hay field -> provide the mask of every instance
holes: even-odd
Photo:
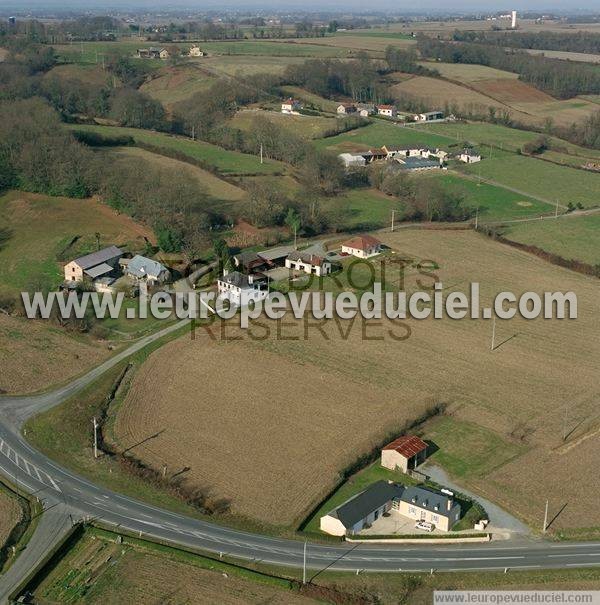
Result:
[[[302,57],[284,57],[262,56],[222,55],[203,57],[200,64],[204,67],[217,73],[234,76],[237,75],[252,75],[258,73],[270,73],[278,75],[282,74],[288,65],[293,65],[302,63],[307,59]]]
[[[279,126],[284,128],[305,139],[314,139],[321,138],[325,132],[334,129],[337,123],[337,118],[333,117],[326,117],[302,115],[288,115],[275,111],[266,111],[258,109],[245,109],[237,112],[230,122],[233,127],[238,128],[245,131],[249,130],[255,118],[260,116]]]
[[[0,197],[0,228],[7,228],[11,235],[5,246],[0,249],[0,288],[16,292],[41,282],[55,288],[62,280],[61,266],[57,259],[59,255],[70,258],[96,250],[95,232],[99,232],[101,245],[128,245],[134,250],[144,248],[144,238],[154,241],[152,231],[125,215],[119,215],[109,207],[93,199],[75,199],[12,191]],[[71,245],[73,238],[78,239]]]
[[[183,172],[196,179],[197,181],[215,201],[237,202],[246,199],[247,195],[244,190],[230,183],[219,178],[211,173],[196,166],[164,156],[150,152],[140,148],[130,147],[125,147],[112,150],[113,157],[134,158],[148,163],[150,167],[157,166],[170,169],[178,173]]]
[[[148,545],[131,545],[130,541],[120,545],[102,535],[86,534],[47,575],[35,590],[35,602],[41,605],[53,605],[59,603],[85,603],[89,605],[119,605],[125,601],[139,605],[194,605],[200,603],[204,605],[306,605],[317,604],[314,600],[302,596],[288,588],[287,582],[274,579],[262,579],[250,571],[238,572],[234,568],[181,552]]]
[[[4,490],[0,490],[0,548],[2,548],[16,524],[22,519],[22,510],[16,498],[9,496]]]
[[[415,41],[411,39],[401,38],[393,36],[387,37],[383,37],[360,35],[354,35],[351,33],[339,33],[332,37],[318,38],[318,45],[325,45],[342,49],[347,49],[347,53],[354,53],[358,51],[368,51],[374,59],[375,58],[382,56],[386,48],[391,45],[403,48],[408,48],[415,45]],[[310,44],[312,39],[300,39],[296,42],[300,44]],[[313,39],[312,43],[315,43]]]
[[[431,259],[440,263],[438,274],[447,289],[467,291],[471,280],[481,283],[481,303],[487,305],[498,291],[576,291],[579,301],[579,320],[499,321],[497,328],[497,350],[490,352],[491,321],[410,320],[411,337],[401,342],[390,338],[385,331],[390,325],[367,324],[365,341],[359,323],[342,339],[334,321],[324,327],[328,340],[313,327],[305,340],[303,327],[294,323],[262,340],[214,341],[200,332],[195,341],[181,339],[152,354],[135,378],[131,390],[115,421],[115,435],[123,448],[139,444],[131,452],[159,469],[165,462],[172,473],[190,467],[185,475],[192,484],[211,487],[216,495],[231,499],[232,513],[279,525],[295,523],[334,486],[338,472],[433,402],[445,402],[459,419],[485,427],[533,452],[524,459],[533,486],[530,497],[507,500],[506,494],[523,480],[500,468],[486,474],[465,475],[464,481],[529,520],[536,519],[548,493],[555,500],[567,497],[570,511],[557,519],[555,527],[600,526],[600,513],[592,505],[600,484],[597,472],[600,450],[590,447],[594,437],[583,441],[578,464],[585,482],[572,477],[568,495],[554,490],[556,472],[541,473],[544,460],[551,456],[561,473],[572,472],[571,453],[561,454],[564,407],[568,402],[570,434],[566,443],[578,451],[577,441],[600,429],[597,405],[598,386],[596,360],[600,352],[597,317],[600,310],[596,281],[549,264],[473,233],[402,230],[380,237],[404,258]],[[409,292],[418,289],[414,273],[406,277]],[[388,266],[388,284],[399,283],[394,269]],[[264,330],[256,328],[255,337],[264,336]]]
[[[193,96],[195,93],[207,90],[215,80],[213,76],[200,69],[193,64],[180,67],[166,67],[159,72],[156,77],[145,83],[140,88],[141,91],[164,104],[168,109],[175,103],[186,100]]]
[[[505,79],[512,80],[518,79],[518,74],[497,69],[482,65],[473,64],[447,63],[433,61],[423,61],[419,63],[426,67],[437,70],[443,77],[460,82],[469,84],[481,81]]]
[[[524,49],[527,53],[538,55],[543,55],[549,58],[555,58],[578,62],[583,62],[600,63],[600,54],[583,53],[575,52],[551,50]]]

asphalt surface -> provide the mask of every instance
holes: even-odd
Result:
[[[40,395],[0,398],[0,472],[21,490],[35,495],[42,501],[47,511],[25,552],[18,557],[8,575],[0,576],[0,602],[4,602],[9,591],[55,542],[72,521],[83,519],[100,521],[117,529],[125,530],[210,552],[258,562],[298,568],[303,566],[303,542],[254,534],[173,513],[116,493],[66,470],[29,445],[19,430],[28,417],[55,406],[74,395],[120,361],[157,339],[185,325],[184,321],[142,339],[85,375],[52,392]],[[395,572],[402,571],[448,571],[585,567],[600,565],[600,542],[554,543],[537,541],[496,542],[474,545],[439,545],[419,546],[336,543],[331,545],[308,542],[306,564],[311,578],[326,570]]]

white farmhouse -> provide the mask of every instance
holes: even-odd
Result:
[[[206,53],[200,49],[201,48],[195,45],[191,47],[190,46],[189,55],[191,57],[202,57],[206,56]]]
[[[342,254],[345,254],[355,256],[359,258],[368,258],[376,255],[381,252],[381,242],[377,239],[369,235],[359,235],[347,241],[342,244]]]
[[[290,114],[297,113],[302,107],[301,103],[299,100],[292,98],[288,98],[282,102],[281,107],[281,112],[285,114]]]
[[[395,105],[388,105],[385,104],[376,106],[378,115],[382,115],[388,117],[392,117],[392,118],[396,117],[397,109]]]
[[[223,299],[229,300],[231,304],[238,306],[247,306],[251,302],[265,299],[268,295],[267,290],[263,289],[261,283],[256,281],[253,275],[245,275],[237,271],[223,273],[225,274],[217,280],[217,287],[218,295]]]
[[[468,164],[480,162],[482,158],[479,152],[473,149],[464,148],[457,157],[461,161]]]
[[[300,252],[296,251],[289,254],[285,261],[285,267],[293,270],[302,271],[308,274],[313,274],[319,276],[323,276],[331,273],[331,263],[321,256],[305,252]]]

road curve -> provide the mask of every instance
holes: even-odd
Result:
[[[60,508],[75,519],[94,519],[117,529],[126,530],[181,545],[252,561],[291,567],[302,567],[304,542],[255,534],[192,518],[143,503],[100,486],[61,467],[28,444],[20,431],[23,422],[29,417],[60,403],[75,394],[117,363],[154,341],[184,326],[184,321],[142,339],[85,375],[50,393],[32,396],[0,398],[0,473],[23,490],[40,498],[46,509]],[[342,571],[441,571],[586,567],[600,565],[600,542],[552,543],[540,540],[517,544],[504,542],[473,545],[419,546],[378,545],[341,543],[332,545],[309,542],[307,549],[307,565],[313,575],[327,569]],[[0,599],[6,582],[5,577],[0,577]]]

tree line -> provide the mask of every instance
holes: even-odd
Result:
[[[460,42],[448,42],[420,36],[418,43],[418,48],[422,56],[434,60],[450,63],[478,64],[519,74],[520,79],[557,98],[570,98],[582,94],[600,94],[600,68],[591,64],[569,62],[558,59],[553,59],[516,50],[507,50],[498,46]]]
[[[456,30],[452,37],[453,41],[493,45],[510,48],[560,51],[595,54],[600,53],[600,34],[591,32],[580,31],[569,33],[562,33],[549,31],[531,32],[500,32],[478,31],[462,31]]]

